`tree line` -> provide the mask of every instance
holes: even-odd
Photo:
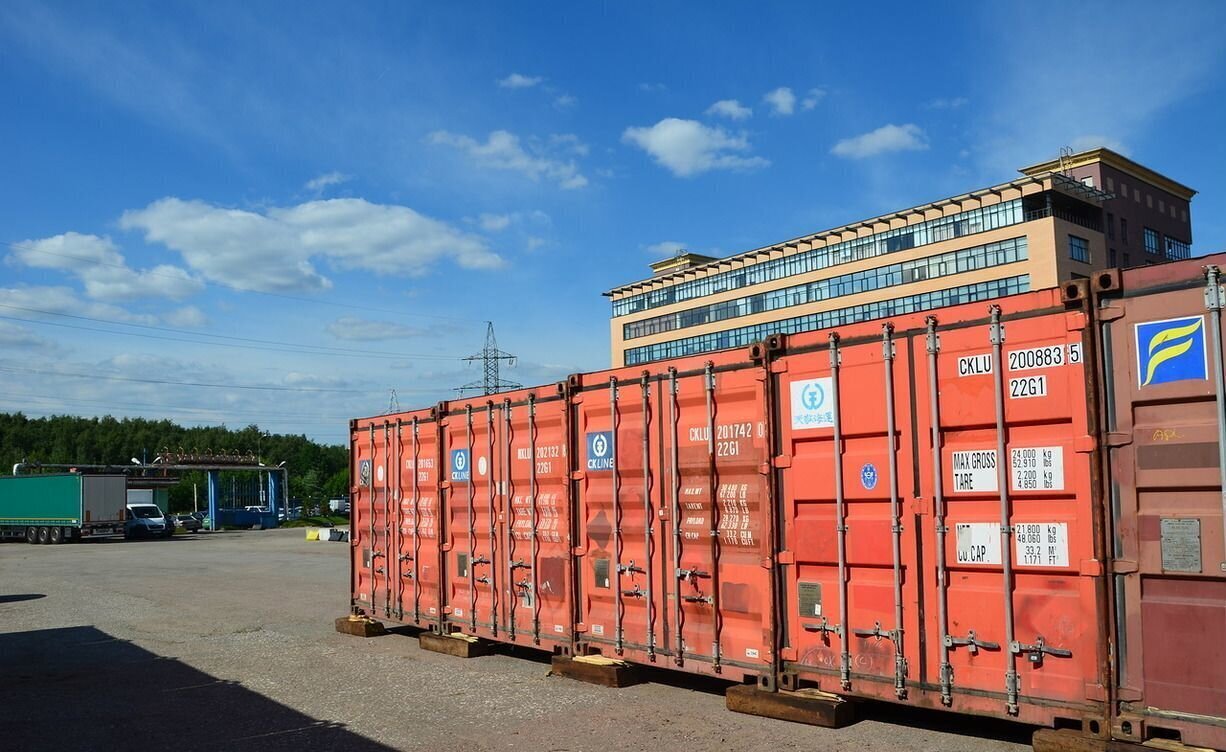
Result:
[[[225,427],[183,427],[170,421],[135,418],[56,416],[32,418],[19,413],[0,413],[0,460],[5,474],[17,462],[60,464],[106,464],[131,467],[133,458],[152,463],[161,450],[234,455],[256,455],[268,467],[284,462],[289,471],[289,496],[311,505],[330,498],[347,497],[349,484],[348,451],[345,447],[315,443],[304,435],[270,434],[253,424],[238,430]],[[195,483],[203,505],[205,473],[187,472],[178,474],[184,481],[171,490],[171,508],[177,511],[191,509]],[[255,482],[251,473],[223,474],[223,490]]]

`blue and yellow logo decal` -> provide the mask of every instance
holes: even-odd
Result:
[[[1208,379],[1204,318],[1200,316],[1189,317],[1136,324],[1135,329],[1138,364],[1138,381],[1140,387],[1185,380],[1204,380]]]

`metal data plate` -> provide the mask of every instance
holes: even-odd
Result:
[[[1163,571],[1172,572],[1202,572],[1200,518],[1162,518],[1161,523],[1161,554]]]
[[[459,576],[464,577],[468,577],[469,555],[465,552],[458,552],[456,557],[457,561],[457,568]]]
[[[804,617],[822,617],[822,587],[819,582],[798,582],[799,614]]]
[[[610,559],[594,559],[594,572],[595,586],[599,588],[610,588]]]

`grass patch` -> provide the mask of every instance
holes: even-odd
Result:
[[[319,516],[311,516],[298,519],[281,522],[279,527],[288,528],[317,527],[331,527],[343,525],[348,525],[350,521],[349,517],[337,515],[321,515]]]

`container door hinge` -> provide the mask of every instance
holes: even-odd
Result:
[[[970,630],[965,638],[961,638],[950,635],[946,635],[944,639],[944,644],[948,647],[953,648],[965,646],[970,654],[974,655],[978,653],[979,649],[992,650],[999,650],[1001,646],[997,643],[980,640],[978,639],[974,630]]]
[[[1085,329],[1087,324],[1087,317],[1085,313],[1081,311],[1071,311],[1066,314],[1066,331],[1080,331]]]
[[[792,465],[792,455],[781,455],[773,458],[772,463],[775,468],[790,468]]]
[[[795,564],[795,553],[792,551],[779,551],[776,555],[776,561],[780,564]]]
[[[1115,574],[1130,574],[1138,571],[1138,565],[1136,561],[1124,559],[1114,559],[1112,562],[1112,572]]]
[[[1108,447],[1116,447],[1127,446],[1133,442],[1133,436],[1131,433],[1115,432],[1108,432],[1105,436],[1106,443]]]

